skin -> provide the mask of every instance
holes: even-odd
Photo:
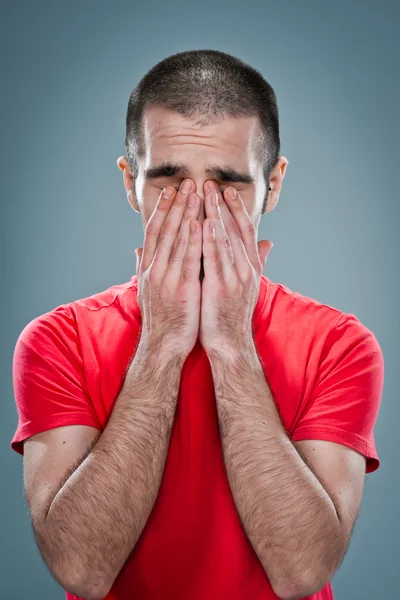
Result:
[[[182,368],[182,358],[165,358],[165,352],[139,345],[108,423],[101,436],[97,428],[80,425],[54,428],[31,437],[24,442],[24,481],[37,543],[47,564],[61,585],[79,597],[104,599],[132,551],[146,523],[158,491],[165,463]],[[231,489],[243,525],[275,592],[284,600],[299,600],[321,589],[335,572],[344,555],[361,502],[365,471],[365,457],[346,446],[323,440],[303,440],[292,444],[283,428],[255,347],[239,347],[229,339],[229,344],[219,344],[208,354],[212,373],[225,463]],[[248,269],[230,224],[235,219],[243,235],[248,256],[256,264],[252,230],[247,226],[250,220],[258,226],[266,185],[262,177],[262,168],[251,153],[258,125],[253,119],[227,119],[213,126],[197,127],[179,115],[158,108],[145,114],[146,154],[135,183],[125,157],[118,160],[130,204],[142,217],[144,228],[152,213],[161,189],[166,185],[179,185],[183,177],[145,182],[143,169],[155,166],[161,160],[185,162],[192,185],[202,199],[199,220],[203,228],[203,247],[206,276],[202,288],[210,307],[229,294],[233,294],[234,274],[228,272],[228,278],[215,271],[216,245],[223,268],[231,265],[225,247],[210,240],[205,219],[211,216],[216,219],[217,241],[225,226],[232,234],[233,248],[240,278],[246,277]],[[246,172],[254,178],[254,184],[233,184],[242,200],[226,203],[220,196],[218,211],[205,196],[207,185],[206,161]],[[287,160],[281,157],[270,178],[271,191],[265,212],[272,210],[277,203]],[[222,191],[232,183],[216,180]],[[239,306],[234,308],[238,323],[242,320]],[[208,334],[215,330],[215,319],[209,323]],[[206,286],[217,276],[220,280],[217,285]],[[120,478],[120,473],[134,473],[133,477]],[[108,492],[99,496],[98,489]]]
[[[361,503],[365,473],[365,457],[349,447],[325,440],[307,439],[292,443],[284,430],[255,348],[252,344],[244,347],[231,339],[226,343],[210,344],[209,356],[213,377],[225,463],[234,499],[248,536],[277,595],[285,600],[297,600],[320,590],[333,576],[344,556]],[[218,210],[213,208],[208,196],[210,177],[206,172],[207,162],[225,168],[230,167],[254,177],[254,183],[235,183],[212,178],[222,193],[219,197],[220,220],[216,227],[220,239],[230,217],[234,217],[243,235],[247,231],[246,219],[250,218],[257,232],[267,185],[263,177],[262,166],[256,159],[252,150],[259,132],[257,118],[228,119],[206,126],[195,126],[193,122],[177,113],[158,107],[153,107],[144,114],[145,156],[139,167],[139,174],[135,183],[126,158],[121,156],[117,162],[123,172],[124,185],[132,208],[141,214],[144,228],[153,211],[162,188],[168,185],[179,186],[184,179],[181,174],[149,181],[144,178],[145,170],[160,164],[162,160],[187,165],[187,174],[201,200],[199,221],[203,229],[203,247],[207,276],[201,288],[207,283],[209,272],[219,284],[207,287],[204,299],[221,309],[221,299],[229,293],[234,297],[234,291],[228,289],[228,282],[232,282],[233,272],[227,279],[216,272],[210,238],[204,246],[208,228],[203,226],[205,219],[211,216],[218,219]],[[271,212],[277,203],[288,160],[281,156],[268,183],[270,190],[265,212]],[[246,213],[236,208],[240,206],[223,199],[225,189],[232,186],[238,191]],[[218,255],[228,273],[231,262],[223,245],[219,244]],[[244,277],[246,261],[242,260],[239,276]],[[250,243],[246,245],[246,255],[253,254]],[[215,322],[208,327],[209,331],[216,329]]]
[[[262,163],[255,158],[254,150],[256,139],[260,132],[259,120],[255,117],[227,118],[209,125],[195,125],[194,121],[164,107],[154,106],[148,108],[143,115],[143,128],[145,140],[145,156],[138,162],[139,174],[135,181],[127,159],[123,156],[119,157],[117,163],[123,173],[123,181],[129,203],[133,209],[141,214],[144,229],[153,211],[162,188],[168,185],[178,188],[185,178],[181,175],[165,176],[152,180],[146,180],[144,174],[146,170],[165,162],[182,163],[186,165],[188,170],[187,179],[192,180],[192,188],[201,198],[199,221],[201,226],[207,216],[204,204],[208,180],[214,180],[222,192],[231,185],[239,192],[247,210],[257,230],[262,216],[261,210],[267,187],[271,187],[264,213],[271,211],[277,204],[288,161],[284,156],[280,157],[272,172],[268,186],[263,176]],[[208,162],[222,167],[232,167],[241,172],[251,175],[254,179],[254,183],[243,183],[224,181],[216,177],[211,178],[205,171]],[[202,263],[200,276],[201,282],[205,276]]]

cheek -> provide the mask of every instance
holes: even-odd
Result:
[[[143,186],[140,191],[138,189],[138,201],[143,220],[147,223],[154,211],[156,207],[159,197],[161,193],[161,189],[150,186]]]
[[[253,196],[249,197],[243,197],[242,195],[243,202],[246,210],[254,224],[255,223],[258,217],[259,212],[261,207],[257,207],[257,203],[255,198]]]
[[[157,202],[151,202],[147,200],[141,205],[141,211],[144,219],[146,223],[147,225],[147,223],[154,211],[156,206]]]

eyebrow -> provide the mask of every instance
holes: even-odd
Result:
[[[251,184],[255,184],[255,179],[250,174],[238,171],[232,167],[222,167],[212,164],[205,167],[205,172],[210,178],[214,178],[224,182],[229,182]],[[148,180],[164,177],[172,177],[176,176],[189,177],[190,171],[186,165],[167,162],[156,166],[146,169],[144,175],[145,179]]]

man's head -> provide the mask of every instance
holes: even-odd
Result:
[[[202,199],[199,221],[201,225],[206,217],[204,205],[204,184],[210,179],[215,180],[222,191],[231,185],[239,191],[254,224],[258,227],[262,214],[271,211],[277,203],[288,160],[279,156],[280,145],[278,113],[275,92],[258,71],[231,55],[216,50],[191,50],[168,57],[157,64],[143,77],[130,96],[126,121],[125,156],[118,159],[118,164],[123,171],[124,185],[132,208],[141,213],[144,229],[153,211],[162,188],[169,184],[178,188],[184,178],[191,178],[195,184],[195,190]],[[184,166],[185,171],[177,169]]]

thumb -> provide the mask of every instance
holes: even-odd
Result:
[[[260,259],[263,267],[265,266],[268,255],[270,251],[273,246],[272,242],[268,240],[264,240],[260,242],[258,242],[258,247]]]
[[[135,249],[136,263],[136,274],[138,274],[138,272],[141,260],[143,248],[137,248]]]

